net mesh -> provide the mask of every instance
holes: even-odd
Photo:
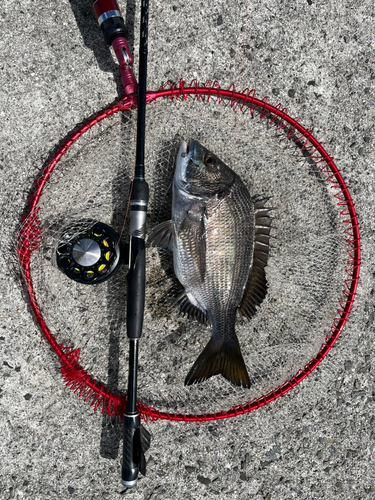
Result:
[[[176,98],[159,98],[147,106],[146,174],[150,189],[150,200],[147,218],[147,233],[160,222],[171,218],[172,184],[175,160],[180,141],[194,138],[218,156],[240,176],[252,196],[268,198],[267,206],[273,207],[270,252],[266,271],[268,294],[251,322],[237,316],[236,331],[251,381],[250,389],[235,387],[219,375],[189,388],[183,385],[186,375],[211,336],[211,328],[182,316],[171,306],[180,289],[173,272],[172,253],[156,248],[148,248],[145,321],[140,351],[138,398],[146,405],[168,413],[203,414],[219,412],[262,396],[277,388],[315,357],[330,332],[347,274],[347,236],[344,232],[342,209],[337,206],[336,191],[327,180],[327,175],[311,156],[311,144],[297,140],[271,116],[265,117],[262,110],[253,110],[250,103],[241,106],[228,99],[193,95]],[[67,231],[81,233],[98,220],[110,225],[119,233],[128,234],[123,227],[134,163],[136,112],[128,110],[97,123],[76,140],[60,160],[46,183],[32,217],[39,216],[35,224],[26,219],[23,230],[34,233],[35,248],[30,255],[30,273],[24,276],[26,281],[31,279],[39,311],[57,343],[71,349],[80,348],[79,365],[116,394],[125,393],[127,382],[128,344],[125,327],[127,265],[123,265],[111,279],[98,285],[84,285],[71,280],[57,268],[55,255],[58,242]],[[26,250],[22,245],[30,245],[30,239],[21,238],[20,255]]]

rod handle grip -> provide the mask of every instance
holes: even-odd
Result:
[[[140,419],[139,414],[130,415],[125,413],[124,416],[123,450],[122,477],[122,482],[125,487],[130,488],[136,485],[139,472],[139,459],[142,452],[140,448],[141,444],[140,439]]]
[[[140,338],[142,333],[145,298],[145,244],[144,239],[140,238],[132,237],[130,241],[130,251],[131,259],[134,260],[128,274],[128,288],[127,311],[127,335],[130,340],[136,340]]]

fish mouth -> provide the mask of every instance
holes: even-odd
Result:
[[[195,139],[190,138],[186,141],[182,140],[180,146],[179,153],[181,154],[185,153],[187,156],[188,154],[191,159],[191,157],[193,153],[196,141],[193,140]]]
[[[174,178],[174,182],[176,187],[184,192],[188,192],[187,186],[193,184],[195,181],[189,178],[187,174],[189,164],[193,160],[197,142],[191,138],[186,141],[182,140],[179,148],[176,160],[176,166]]]
[[[187,180],[186,177],[186,171],[189,160],[188,153],[190,145],[190,140],[187,142],[182,140],[178,151],[176,161],[175,180],[178,186],[182,187],[182,186],[186,185]]]
[[[194,139],[190,138],[187,142],[186,153],[188,155],[189,159],[192,159],[195,148],[196,142]]]

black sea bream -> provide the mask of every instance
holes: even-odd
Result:
[[[266,294],[266,283],[264,269],[267,262],[270,225],[268,211],[261,200],[252,199],[246,187],[236,173],[194,139],[190,139],[188,143],[182,141],[177,157],[173,186],[172,220],[161,223],[153,230],[148,239],[154,244],[173,250],[174,273],[184,288],[184,292],[178,299],[180,309],[203,321],[208,317],[212,326],[212,337],[186,377],[185,386],[200,382],[220,373],[232,383],[239,386],[250,387],[250,381],[235,331],[236,312],[239,307],[241,313],[249,318],[253,315]]]

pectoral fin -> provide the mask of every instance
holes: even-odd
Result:
[[[172,251],[175,243],[175,232],[174,225],[172,219],[167,221],[163,222],[156,226],[147,237],[147,243],[149,243],[153,246],[158,246],[165,249]]]

